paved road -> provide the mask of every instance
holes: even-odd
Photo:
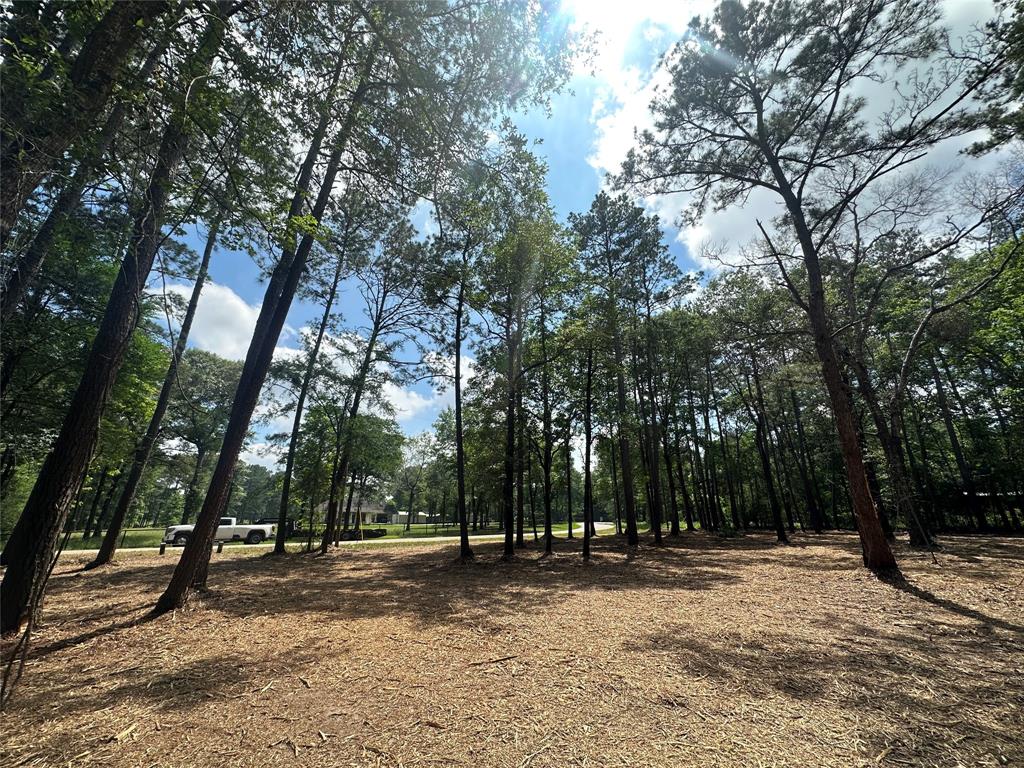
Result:
[[[448,535],[442,536],[392,538],[381,538],[340,542],[341,546],[364,545],[383,545],[406,542],[420,544],[458,544],[458,536]],[[232,550],[249,551],[270,550],[274,544],[273,540],[256,545],[235,544],[225,545],[225,553]],[[504,539],[504,533],[494,534],[472,535],[468,538],[472,542],[500,541]],[[119,553],[159,553],[159,547],[133,547],[117,549]],[[614,524],[606,522],[595,522],[595,528],[598,534],[606,533],[614,529]],[[62,556],[71,555],[95,555],[99,550],[76,550],[63,551]],[[574,527],[574,534],[582,535],[584,526],[580,525]],[[167,546],[167,553],[180,552],[182,548]],[[293,541],[289,544],[302,544],[298,541]]]

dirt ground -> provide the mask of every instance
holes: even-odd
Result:
[[[779,547],[762,534],[729,539],[693,534],[658,550],[645,545],[630,559],[614,536],[600,537],[592,563],[584,566],[573,543],[560,542],[551,559],[529,547],[514,564],[499,563],[499,544],[478,545],[476,563],[456,565],[451,544],[343,550],[323,558],[301,555],[220,558],[211,566],[212,591],[175,615],[139,622],[168,580],[173,558],[130,556],[105,572],[81,574],[73,556],[61,561],[20,687],[2,719],[0,764],[63,766],[620,766],[1024,766],[1024,539],[945,538],[938,562],[900,546],[905,581],[884,583],[860,567],[856,539],[850,535],[798,536],[793,547]]]

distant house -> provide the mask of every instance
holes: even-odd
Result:
[[[390,523],[395,524],[406,525],[409,517],[408,512],[403,510],[396,510],[391,516]],[[416,524],[424,524],[434,522],[425,512],[415,512],[411,523]]]
[[[360,526],[369,526],[390,524],[397,525],[406,525],[408,515],[406,511],[396,509],[393,504],[382,505],[378,502],[365,501],[359,505],[359,516]],[[416,512],[412,522],[418,524],[433,522],[425,512]],[[355,516],[355,508],[351,513]]]
[[[386,510],[377,502],[365,502],[360,506],[359,517],[361,526],[371,526],[375,525],[388,524],[393,522],[392,517],[393,515]]]

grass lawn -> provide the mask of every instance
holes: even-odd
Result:
[[[453,525],[445,527],[431,524],[416,524],[407,532],[404,525],[371,525],[366,528],[386,528],[388,532],[387,536],[381,538],[419,538],[439,536],[458,536],[458,527]],[[126,548],[159,547],[165,528],[134,528],[128,529],[120,546]],[[76,531],[69,538],[66,547],[67,551],[99,549],[102,537],[94,537],[83,541],[82,532]],[[471,532],[471,535],[500,535],[502,531],[495,526]],[[568,526],[564,522],[553,525],[555,535],[564,536]],[[297,548],[304,544],[305,539],[301,537],[294,537],[288,541]],[[226,546],[246,546],[240,542],[226,542]],[[526,530],[526,538],[532,538],[532,529],[528,526]],[[538,532],[543,533],[540,527]]]
[[[126,531],[121,546],[126,548],[145,547],[155,547],[159,546],[165,528],[131,528]],[[77,550],[91,550],[98,549],[102,541],[102,537],[93,537],[84,541],[81,530],[72,533],[65,548],[66,551]]]
[[[459,536],[459,529],[457,525],[451,524],[445,526],[430,524],[413,524],[409,531],[405,531],[405,526],[400,524],[377,524],[363,526],[367,528],[384,528],[388,530],[387,538],[407,538],[441,536]],[[490,526],[485,529],[481,528],[476,531],[470,531],[470,536],[481,535],[500,535],[504,532],[496,524]],[[568,527],[567,522],[553,523],[553,532],[557,535],[564,535]],[[525,535],[531,539],[534,534],[528,520],[525,530]],[[543,535],[543,524],[538,520],[538,534]],[[577,522],[574,528],[580,528],[581,523]]]
[[[166,584],[176,559],[124,554],[113,567],[85,574],[74,552],[58,563],[19,688],[4,714],[0,764],[83,766],[477,766],[549,768],[568,766],[816,766],[873,768],[1019,765],[1024,759],[1022,732],[1024,617],[1024,539],[943,537],[938,566],[925,554],[896,545],[904,579],[883,581],[864,570],[853,534],[795,535],[791,547],[776,546],[770,534],[750,534],[728,539],[689,533],[656,549],[646,536],[636,553],[627,553],[619,536],[599,536],[589,565],[579,558],[579,542],[559,541],[551,558],[531,543],[511,563],[500,562],[501,543],[477,543],[473,563],[454,562],[455,545],[405,541],[332,550],[325,558],[300,554],[274,558],[253,548],[211,561],[210,589],[178,613],[147,621],[145,615]]]
[[[165,528],[129,528],[123,535],[123,539],[118,548],[158,547],[161,542]],[[87,540],[82,539],[82,532],[77,531],[72,533],[65,548],[66,551],[83,550],[95,550],[99,548],[103,537],[93,537]],[[225,542],[225,546],[247,546],[242,542]]]

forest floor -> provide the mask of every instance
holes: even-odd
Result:
[[[644,545],[630,558],[616,536],[600,536],[591,564],[582,564],[577,542],[559,541],[553,558],[529,546],[514,563],[499,563],[500,544],[479,544],[475,563],[455,564],[452,547],[410,546],[338,550],[323,558],[300,554],[222,558],[211,564],[211,591],[177,614],[141,621],[169,578],[173,559],[127,556],[105,571],[82,574],[72,556],[60,560],[22,681],[1,720],[0,764],[59,766],[507,766],[511,768],[582,766],[985,766],[1024,764],[1024,539],[949,537],[935,566],[926,555],[898,546],[905,580],[881,581],[862,568],[854,535],[796,536],[794,546],[781,547],[761,533],[728,539],[694,533],[658,549]]]

